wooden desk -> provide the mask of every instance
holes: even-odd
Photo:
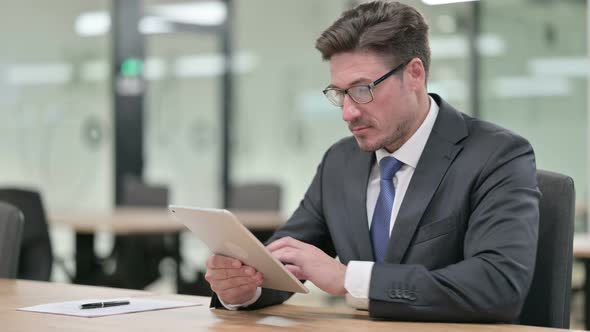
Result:
[[[41,330],[49,332],[76,331],[106,331],[110,332],[127,331],[188,331],[192,332],[205,331],[296,331],[372,331],[445,332],[449,331],[470,332],[524,332],[563,331],[565,330],[501,324],[453,324],[376,321],[369,318],[366,312],[350,309],[281,305],[254,311],[227,311],[208,308],[209,298],[203,297],[172,295],[159,295],[142,291],[86,286],[0,279],[0,320],[3,332],[37,332]],[[87,318],[17,311],[15,309],[19,307],[89,298],[134,297],[138,296],[177,300],[204,304],[204,306],[169,309],[94,318]],[[289,327],[272,326],[273,320],[289,324]]]
[[[576,234],[574,236],[573,253],[574,257],[582,259],[583,258],[590,258],[590,234]]]
[[[76,233],[91,234],[101,231],[108,231],[119,235],[165,233],[172,233],[182,231],[186,229],[184,225],[173,218],[165,208],[133,207],[118,207],[111,212],[103,213],[90,213],[92,212],[58,214],[50,217],[50,224],[58,226],[66,226],[72,228]],[[232,211],[241,222],[249,229],[253,231],[259,231],[274,230],[286,222],[286,218],[279,213],[268,211]]]

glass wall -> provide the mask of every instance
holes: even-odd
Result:
[[[80,14],[109,10],[109,1],[83,1],[61,0],[46,2],[24,1],[3,1],[0,16],[3,27],[0,31],[0,145],[0,186],[27,186],[40,190],[49,210],[62,210],[81,209],[102,210],[109,209],[112,204],[112,130],[110,84],[109,78],[110,42],[108,33],[92,36],[79,23]]]
[[[320,31],[331,23],[336,14],[347,8],[348,1],[335,0],[323,1],[306,0],[302,1],[274,1],[255,0],[251,1],[234,1],[236,8],[235,37],[236,49],[252,56],[254,64],[252,70],[237,77],[235,133],[235,144],[233,150],[232,178],[235,183],[262,181],[271,181],[279,183],[283,190],[282,210],[291,214],[309,184],[324,151],[336,140],[347,135],[346,127],[341,122],[339,109],[327,103],[321,91],[329,82],[328,67],[314,48],[315,39]]]
[[[482,117],[513,130],[528,139],[535,149],[538,168],[559,172],[571,176],[575,180],[578,216],[576,231],[585,230],[585,203],[587,199],[587,134],[588,130],[587,113],[588,70],[589,66],[587,55],[587,3],[583,1],[532,1],[524,0],[496,1],[481,1],[482,11],[482,32],[502,42],[502,52],[494,56],[482,55],[481,81],[482,87],[481,101]]]
[[[147,182],[167,185],[170,190],[170,202],[176,204],[216,207],[221,203],[220,175],[221,139],[221,88],[220,75],[222,71],[222,60],[219,50],[219,37],[217,33],[195,32],[182,32],[180,33],[154,34],[146,35],[146,72],[147,86],[145,104],[145,120],[144,177]]]
[[[438,94],[459,110],[468,114],[473,114],[471,107],[470,80],[472,60],[469,51],[469,33],[472,23],[472,6],[468,3],[457,3],[434,6],[426,5],[421,1],[416,0],[404,2],[415,7],[424,14],[430,27],[430,40],[432,61],[428,85],[429,92]],[[485,35],[483,39],[489,39]],[[491,52],[487,48],[485,52]]]

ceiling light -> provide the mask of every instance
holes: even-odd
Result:
[[[96,36],[104,34],[108,32],[110,28],[111,23],[110,16],[107,12],[89,12],[80,14],[76,19],[75,24],[75,31],[81,36]]]
[[[561,76],[568,77],[587,78],[590,74],[590,59],[585,56],[570,56],[568,57],[558,57],[534,58],[528,62],[529,71],[534,75],[538,75]]]
[[[73,76],[73,70],[72,65],[64,63],[47,63],[45,64],[19,64],[11,66],[6,70],[6,82],[12,85],[41,85],[46,84],[51,85],[64,84],[70,82]]]
[[[469,51],[469,47],[467,39],[463,36],[457,35],[448,35],[441,37],[435,37],[431,38],[430,43],[433,58],[463,58],[468,57]],[[506,42],[500,37],[493,34],[483,34],[477,40],[477,45],[480,55],[488,57],[493,56],[499,56],[506,53]]]
[[[176,77],[184,78],[199,77],[214,77],[223,74],[224,68],[224,57],[220,54],[215,53],[213,54],[207,54],[180,56],[173,65],[173,72]],[[257,66],[258,60],[256,56],[248,52],[240,52],[233,56],[232,59],[231,68],[234,73],[245,73],[253,70],[253,68]]]
[[[188,24],[206,26],[214,26],[224,24],[227,14],[227,9],[224,3],[217,1],[206,1],[208,2],[186,3],[175,3],[150,7],[147,12],[151,14],[143,17],[139,23],[138,29],[145,34],[167,33],[174,32],[174,23]],[[103,11],[81,13],[76,19],[75,24],[75,31],[81,36],[97,36],[105,34],[110,30],[111,24],[111,20],[110,13]]]
[[[145,16],[140,20],[139,25],[139,31],[144,34],[148,34],[169,33],[174,32],[174,28],[173,24],[162,18],[154,16]]]
[[[501,77],[492,81],[493,90],[498,97],[503,98],[530,97],[552,97],[567,96],[571,94],[572,90],[572,85],[569,79],[559,77],[521,76],[514,76],[512,77]]]
[[[425,4],[430,5],[438,5],[455,3],[468,2],[477,1],[479,0],[422,0]]]
[[[209,1],[207,2],[185,3],[170,4],[153,6],[150,12],[155,15],[174,22],[180,23],[211,26],[221,24],[225,21],[227,14],[227,10],[224,3],[217,1]]]

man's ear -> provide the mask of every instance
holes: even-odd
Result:
[[[416,57],[411,60],[407,65],[405,70],[406,78],[411,84],[413,90],[424,87],[426,83],[426,75],[423,63],[420,59]]]

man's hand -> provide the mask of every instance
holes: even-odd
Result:
[[[322,290],[333,295],[342,295],[347,293],[344,286],[346,267],[335,259],[329,256],[315,246],[307,244],[290,237],[286,237],[275,241],[268,245],[267,248],[279,261],[290,264],[285,267],[299,279],[309,280]]]
[[[224,256],[218,255],[213,255],[207,259],[206,264],[207,270],[204,278],[210,283],[211,288],[224,303],[233,305],[245,303],[253,298],[256,292],[257,287],[261,285],[263,281],[263,277],[261,273],[256,271],[252,266],[245,265],[239,260]]]

